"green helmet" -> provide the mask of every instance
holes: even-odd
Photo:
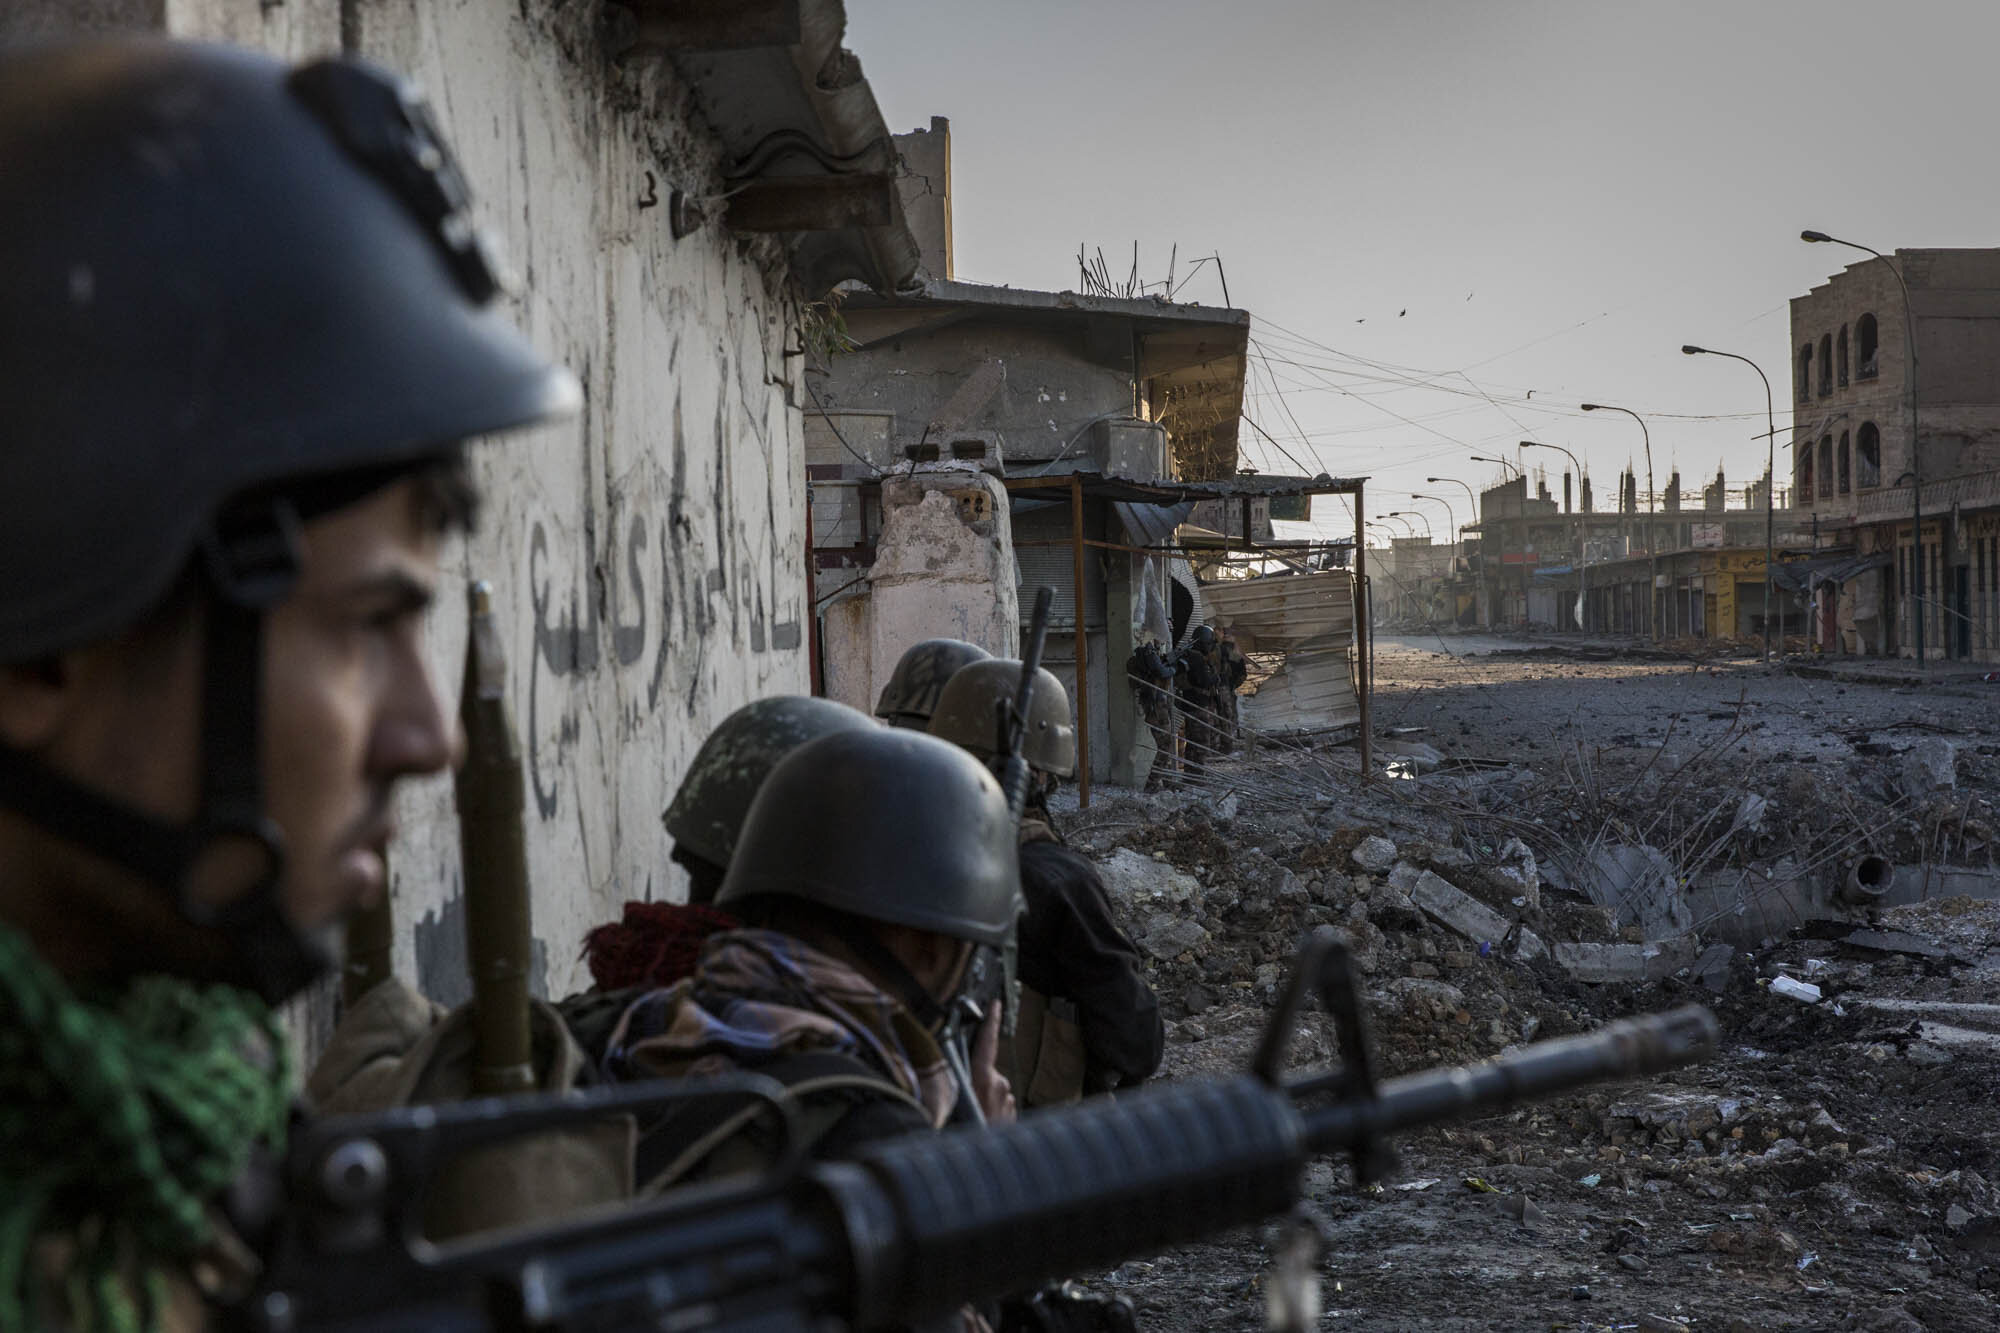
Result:
[[[999,704],[1004,701],[1010,705],[1017,698],[1023,664],[1019,659],[997,658],[973,663],[961,669],[945,686],[930,723],[931,734],[954,743],[991,764],[999,761]],[[1072,776],[1076,767],[1076,745],[1067,693],[1059,680],[1046,667],[1037,669],[1022,746],[1022,756],[1032,769],[1062,777]]]
[[[943,688],[955,673],[970,663],[989,659],[991,655],[980,646],[958,639],[938,638],[919,642],[904,652],[876,704],[875,715],[893,726],[922,730],[927,728]]]
[[[776,763],[801,744],[838,731],[879,730],[864,713],[828,699],[803,696],[781,696],[757,700],[736,710],[717,726],[700,747],[662,819],[678,850],[688,852],[720,868],[730,865],[746,815],[758,791]]]
[[[754,898],[788,897],[864,918],[1001,948],[1010,944],[1024,904],[1019,886],[1016,825],[996,779],[966,752],[919,732],[872,727],[819,737],[799,746],[775,765],[752,804],[715,906],[729,909]]]

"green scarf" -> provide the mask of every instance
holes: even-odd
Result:
[[[20,934],[0,924],[0,1333],[26,1333],[46,1322],[47,1272],[37,1272],[37,1240],[57,1237],[67,1254],[65,1271],[56,1274],[69,1320],[78,1327],[121,1333],[159,1327],[168,1278],[214,1238],[209,1204],[240,1174],[258,1142],[281,1146],[288,1116],[291,1075],[287,1045],[266,1005],[245,991],[162,976],[144,976],[106,994],[79,995],[41,959]]]

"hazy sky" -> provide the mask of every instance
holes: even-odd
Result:
[[[1464,491],[1423,481],[1453,475],[1479,488],[1499,471],[1465,459],[1538,437],[1581,454],[1603,505],[1628,460],[1645,472],[1639,429],[1628,416],[1577,412],[1580,401],[1622,404],[1648,416],[1658,487],[1676,464],[1690,486],[1723,463],[1736,489],[1763,470],[1764,390],[1746,365],[1678,352],[1689,341],[1751,356],[1773,380],[1783,480],[1790,397],[1788,301],[1863,254],[1797,240],[1807,226],[1888,249],[2000,244],[1998,5],[1989,2],[1862,4],[1841,0],[1677,0],[1673,3],[1529,3],[1512,0],[1207,0],[848,0],[849,36],[893,130],[952,120],[956,269],[961,279],[1058,290],[1076,288],[1078,244],[1099,248],[1122,281],[1138,241],[1141,279],[1159,284],[1177,243],[1180,281],[1198,256],[1220,253],[1232,301],[1254,316],[1248,415],[1313,470],[1370,477],[1369,513],[1402,508],[1411,490],[1439,490],[1467,521]],[[1265,472],[1297,469],[1248,428],[1244,456]],[[1221,303],[1212,265],[1181,288],[1177,299]]]

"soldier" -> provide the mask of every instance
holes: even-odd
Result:
[[[1117,924],[1109,897],[1092,862],[1063,845],[1050,822],[1044,796],[1052,783],[1075,773],[1076,749],[1066,692],[1051,671],[1038,669],[1021,752],[1035,778],[1027,814],[1020,826],[1020,875],[1027,911],[1020,926],[1018,963],[1022,992],[1019,1023],[1001,1064],[1025,1106],[1072,1103],[1081,1096],[1139,1084],[1155,1072],[1163,1055],[1164,1029],[1157,998],[1144,978],[1137,950]],[[1005,762],[997,750],[999,706],[1017,699],[1023,663],[1014,659],[991,659],[964,667],[945,688],[932,721],[932,734],[959,745],[998,771]]]
[[[585,937],[585,955],[599,990],[672,985],[693,971],[703,939],[738,924],[734,918],[712,906],[732,858],[743,822],[760,785],[778,760],[804,742],[836,731],[870,729],[876,725],[860,712],[831,700],[804,696],[776,696],[747,703],[724,719],[702,744],[662,819],[675,844],[670,857],[690,877],[687,903],[627,902],[620,921],[592,929]]]
[[[1172,687],[1178,668],[1161,653],[1158,645],[1149,638],[1140,642],[1128,659],[1127,674],[1142,716],[1151,731],[1155,746],[1155,758],[1146,782],[1146,790],[1154,790],[1171,780],[1178,759],[1175,732]]]
[[[227,48],[132,40],[32,47],[0,55],[0,392],[9,413],[0,493],[0,1096],[0,1325],[190,1328],[255,1265],[242,1240],[256,1219],[226,1212],[222,1196],[284,1138],[291,1100],[285,1046],[270,1009],[326,971],[343,917],[384,892],[397,782],[448,765],[457,733],[429,674],[422,629],[444,533],[469,521],[474,496],[457,442],[574,410],[575,381],[537,355],[492,302],[500,287],[456,167],[425,109],[400,82],[360,64],[328,59],[297,69]]]
[[[1014,1097],[994,1068],[999,1008],[990,1005],[969,1058],[962,1045],[973,989],[996,974],[998,953],[1011,943],[1021,907],[1013,824],[997,782],[966,754],[923,734],[871,728],[825,735],[796,748],[774,767],[753,802],[715,904],[745,920],[746,927],[711,938],[691,979],[633,1002],[613,1033],[604,1065],[613,1078],[629,1080],[753,1070],[786,1085],[798,1111],[799,1142],[816,1158],[840,1158],[879,1138],[942,1127],[955,1116],[1010,1119]],[[701,1099],[644,1129],[639,1148],[639,1179],[658,1188],[768,1166],[777,1151],[771,1128],[751,1109],[720,1097]]]
[[[1240,697],[1237,691],[1248,678],[1248,659],[1236,642],[1233,628],[1224,627],[1216,647],[1226,753],[1232,751],[1240,734]]]
[[[1183,718],[1186,771],[1197,774],[1203,772],[1208,761],[1222,753],[1221,731],[1218,725],[1221,703],[1221,676],[1215,648],[1216,636],[1210,626],[1202,625],[1195,630],[1190,643],[1176,656],[1178,694]]]
[[[876,705],[875,716],[893,727],[926,730],[941,692],[951,677],[965,665],[988,658],[992,655],[977,645],[957,639],[939,638],[918,642],[902,654]]]

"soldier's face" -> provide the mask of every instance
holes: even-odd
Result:
[[[446,711],[423,653],[423,622],[438,580],[438,540],[413,482],[402,482],[306,526],[306,561],[298,588],[268,619],[262,728],[267,811],[285,835],[288,856],[282,894],[295,924],[307,930],[324,929],[386,892],[386,848],[395,831],[391,804],[394,785],[403,777],[437,772],[453,763],[459,738],[455,713]]]

